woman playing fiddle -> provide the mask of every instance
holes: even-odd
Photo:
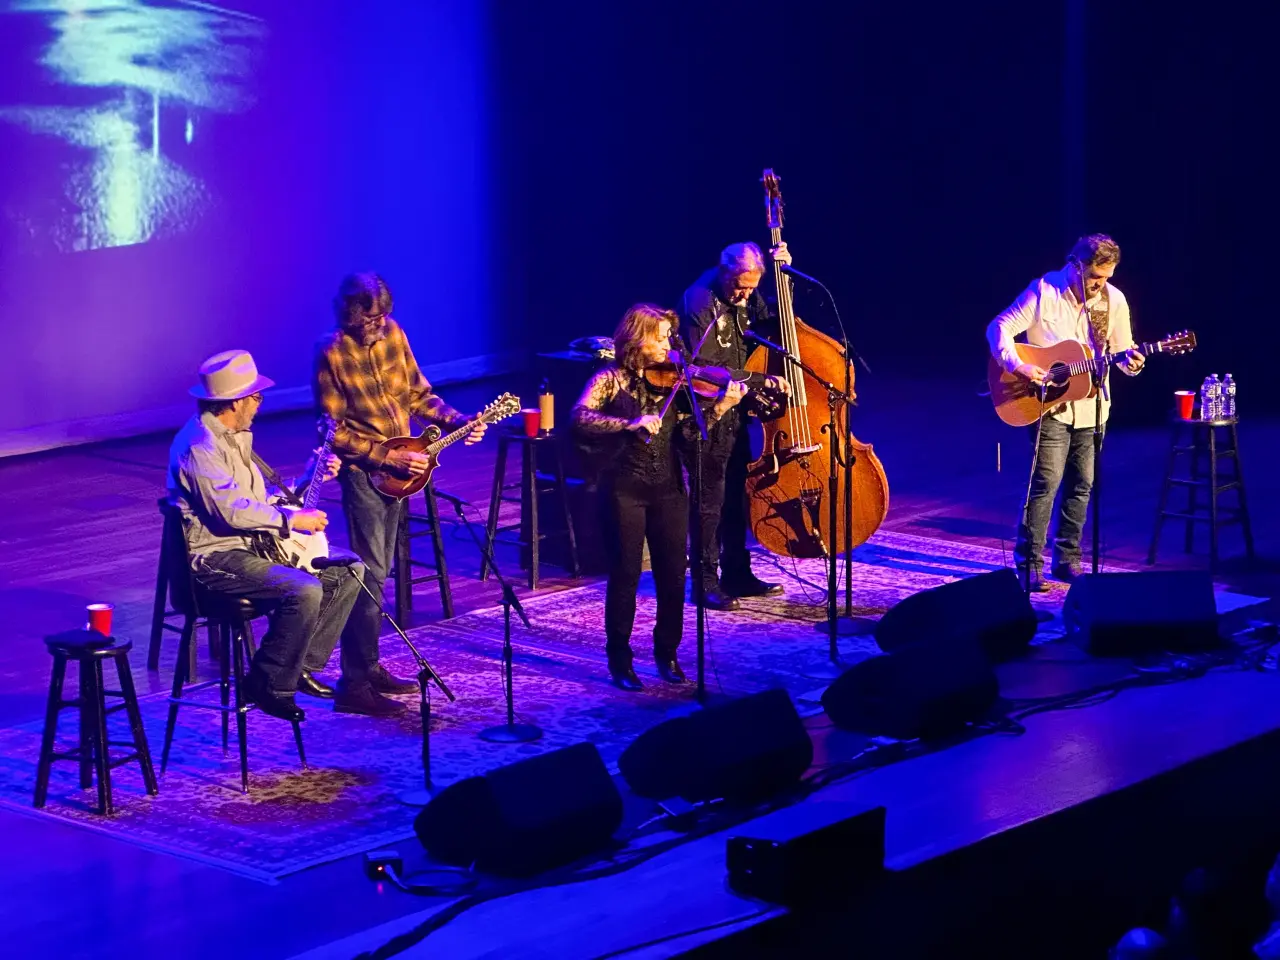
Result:
[[[605,524],[604,531],[609,566],[605,612],[606,648],[611,679],[622,690],[638,690],[643,688],[634,670],[630,638],[633,627],[644,540],[648,540],[657,604],[653,649],[660,676],[669,683],[686,682],[676,656],[682,634],[688,519],[684,480],[674,446],[676,421],[683,416],[668,399],[670,391],[651,384],[644,374],[649,368],[668,367],[671,335],[678,318],[675,312],[642,302],[626,311],[614,335],[616,361],[593,376],[571,414],[575,430],[594,439],[613,434],[618,442],[599,482]],[[708,413],[708,420],[719,420],[742,398],[743,387],[729,382]]]

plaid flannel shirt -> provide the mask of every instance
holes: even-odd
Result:
[[[410,416],[417,416],[445,427],[460,426],[467,418],[435,395],[417,363],[402,327],[388,316],[386,337],[367,347],[341,329],[321,341],[316,356],[313,389],[317,409],[337,422],[333,449],[341,458],[368,468],[379,468],[385,459],[377,447],[387,438],[410,435]]]

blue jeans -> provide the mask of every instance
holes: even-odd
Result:
[[[384,584],[393,564],[400,525],[407,505],[403,502],[385,497],[375,489],[363,470],[345,464],[339,477],[350,548],[364,563],[366,585],[379,600],[383,598]],[[381,630],[382,606],[361,590],[342,634],[342,674],[349,686],[364,682],[379,659],[378,640]]]
[[[275,608],[269,616],[269,626],[253,660],[253,669],[263,675],[271,692],[286,696],[294,693],[302,669],[320,670],[328,660],[352,608],[359,587],[354,577],[362,572],[359,565],[325,569],[319,577],[304,570],[274,563],[246,550],[228,550],[196,557],[193,575],[204,588],[221,595],[273,602]]]
[[[1033,568],[1041,568],[1053,501],[1062,487],[1062,496],[1053,553],[1053,565],[1077,563],[1081,560],[1081,536],[1087,514],[1094,476],[1092,427],[1077,428],[1045,416],[1041,431],[1039,452],[1031,484],[1030,504],[1026,514],[1020,518],[1015,553],[1020,564],[1026,564],[1029,557]],[[1031,443],[1035,443],[1037,426],[1030,429]]]

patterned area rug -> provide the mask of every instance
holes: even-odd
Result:
[[[223,758],[218,713],[185,708],[159,796],[146,798],[135,763],[113,771],[117,813],[110,819],[92,813],[95,793],[78,789],[74,764],[56,763],[45,811],[30,808],[42,720],[0,731],[0,805],[69,822],[146,847],[194,859],[266,881],[411,835],[415,809],[398,802],[398,795],[422,785],[421,727],[416,707],[401,719],[383,721],[337,714],[320,702],[300,697],[308,713],[303,728],[310,769],[300,770],[290,725],[255,713],[249,715],[250,793],[241,795],[233,727],[230,753]],[[603,647],[603,581],[523,600],[533,627],[528,631],[513,617],[514,695],[517,720],[538,725],[545,736],[529,744],[493,744],[477,738],[482,729],[506,721],[501,659],[503,616],[501,606],[415,629],[411,637],[458,697],[454,704],[432,689],[431,772],[436,786],[583,740],[594,743],[611,765],[634,736],[694,702],[693,686],[675,687],[660,682],[647,653],[654,612],[650,580],[644,577],[633,643],[645,692],[626,694],[608,684]],[[804,711],[815,712],[822,683],[805,677],[806,670],[826,658],[827,638],[813,626],[824,617],[825,567],[818,561],[779,564],[788,591],[782,597],[745,601],[739,613],[708,612],[706,676],[709,690],[741,695],[777,686],[786,688]],[[853,574],[857,616],[875,618],[911,593],[1004,566],[1002,551],[883,531],[856,551]],[[157,769],[167,709],[164,695],[151,695],[140,703]],[[384,662],[399,675],[414,675],[413,662],[394,637],[383,637]],[[851,663],[877,651],[869,636],[852,636],[838,641],[843,661]],[[682,662],[692,678],[695,659],[694,611],[687,612]],[[1057,584],[1036,604],[1057,613],[1067,588]],[[63,749],[74,732],[74,718],[65,711],[59,733]],[[128,740],[123,714],[115,714],[110,739]],[[762,557],[757,570],[768,578],[770,557]],[[1062,632],[1053,622],[1043,632],[1047,639]]]

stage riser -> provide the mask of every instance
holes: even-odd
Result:
[[[1096,798],[890,876],[878,890],[841,910],[815,915],[801,911],[686,954],[703,959],[778,956],[781,949],[807,956],[901,959],[967,955],[1014,960],[1101,957],[1125,930],[1137,924],[1162,926],[1170,895],[1185,872],[1197,866],[1232,864],[1247,891],[1258,897],[1266,871],[1280,846],[1280,731],[1275,731],[1125,789]],[[894,810],[887,810],[891,835]]]

